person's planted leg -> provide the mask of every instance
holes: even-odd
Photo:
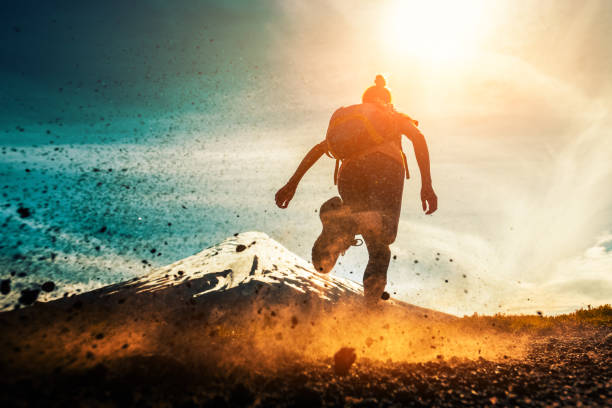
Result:
[[[364,237],[369,256],[369,260],[365,270],[363,279],[364,295],[368,301],[377,302],[381,297],[385,288],[387,280],[387,272],[390,260],[391,254],[389,246],[386,242],[378,237],[373,238],[369,236]]]

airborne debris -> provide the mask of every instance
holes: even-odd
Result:
[[[6,280],[2,280],[0,284],[0,293],[4,295],[8,294],[11,290],[10,283],[11,283],[10,279],[4,279]]]
[[[20,303],[26,305],[30,305],[34,303],[38,297],[40,290],[38,289],[26,289],[21,291],[21,295],[18,300]]]
[[[342,347],[334,356],[334,367],[333,367],[335,374],[343,376],[348,374],[350,368],[356,359],[355,348]]]
[[[17,212],[20,216],[22,218],[28,218],[31,214],[31,213],[30,209],[22,206],[20,206],[17,210]]]
[[[51,281],[48,281],[44,283],[43,284],[41,287],[42,290],[46,292],[50,292],[54,290],[55,288],[55,283]]]

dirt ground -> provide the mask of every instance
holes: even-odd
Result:
[[[28,376],[3,373],[0,395],[0,405],[4,407],[61,407],[72,406],[95,407],[127,406],[144,407],[202,407],[251,406],[255,407],[298,406],[306,407],[325,406],[381,407],[394,406],[609,406],[612,399],[612,327],[586,327],[573,329],[569,332],[531,337],[527,354],[519,359],[509,357],[498,361],[479,359],[438,358],[430,362],[418,363],[386,362],[357,357],[345,375],[337,374],[339,361],[329,358],[307,363],[287,356],[284,363],[273,370],[252,368],[225,368],[181,363],[173,359],[151,356],[132,356],[111,367],[101,363],[85,370],[68,371],[58,370],[52,374]]]

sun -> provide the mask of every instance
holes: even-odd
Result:
[[[429,0],[425,1],[409,0],[397,0],[389,4],[386,16],[383,20],[382,41],[386,50],[395,57],[407,57],[437,61],[467,58],[474,52],[478,45],[479,38],[483,36],[485,23],[484,18],[485,2],[478,0]]]

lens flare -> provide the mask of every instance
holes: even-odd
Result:
[[[434,61],[466,58],[474,52],[478,45],[478,40],[485,28],[484,15],[485,6],[483,2],[478,0],[457,2],[437,0],[424,2],[418,1],[395,1],[389,7],[382,34],[383,43],[388,52],[395,57],[408,57]]]

